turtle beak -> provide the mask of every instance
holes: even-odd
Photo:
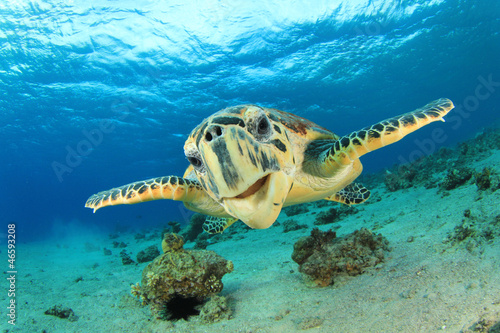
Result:
[[[228,198],[222,198],[223,204],[227,212],[231,215],[239,219],[252,228],[259,229],[264,229],[270,227],[276,220],[282,208],[291,187],[293,181],[292,177],[281,171],[277,171],[266,175],[258,180],[246,190],[242,193],[234,197]]]

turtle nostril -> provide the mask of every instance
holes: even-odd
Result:
[[[206,141],[209,142],[223,135],[223,129],[219,126],[212,126],[206,131],[205,136]]]
[[[217,126],[216,125],[215,130],[217,136],[221,136],[222,135],[222,131],[221,127]]]

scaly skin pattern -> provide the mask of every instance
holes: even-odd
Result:
[[[251,105],[234,106],[220,111],[205,120],[192,131],[185,143],[184,152],[190,164],[183,177],[169,176],[137,182],[95,194],[87,200],[86,206],[95,210],[105,206],[137,203],[151,200],[164,199],[183,201],[187,208],[211,216],[230,219],[231,223],[213,224],[218,228],[206,228],[218,232],[239,219],[253,228],[266,228],[273,224],[283,207],[296,204],[324,199],[349,204],[359,204],[368,199],[370,192],[360,184],[352,183],[363,170],[359,158],[367,153],[398,141],[408,134],[432,122],[441,120],[454,106],[449,99],[439,99],[415,111],[391,118],[341,137],[301,117],[278,110]]]

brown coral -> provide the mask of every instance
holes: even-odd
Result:
[[[491,186],[491,182],[490,178],[491,172],[490,168],[485,168],[481,171],[483,172],[479,172],[475,173],[475,182],[479,190],[484,190],[482,191],[489,189]]]
[[[140,299],[144,304],[149,304],[154,315],[161,319],[170,317],[164,312],[169,309],[169,303],[174,302],[178,304],[184,302],[193,303],[193,307],[201,303],[207,297],[220,292],[223,288],[222,277],[233,270],[233,264],[212,251],[200,250],[186,250],[182,248],[183,242],[181,237],[175,234],[166,234],[162,246],[165,253],[158,257],[143,270],[141,285],[132,286],[132,294]]]
[[[341,238],[336,238],[336,234],[332,231],[322,232],[316,228],[311,231],[311,236],[301,238],[294,245],[294,251],[292,255],[292,259],[299,264],[299,271],[310,276],[320,285],[324,286],[333,284],[335,276],[345,274],[350,276],[361,274],[368,267],[372,267],[384,260],[384,251],[389,250],[388,241],[380,234],[375,235],[365,227],[353,233]]]
[[[214,322],[218,321],[222,319],[229,319],[231,315],[231,310],[228,305],[225,297],[221,296],[212,296],[209,301],[206,302],[200,310],[200,316],[203,321],[208,322]]]
[[[463,185],[470,179],[472,178],[473,174],[473,170],[468,167],[464,167],[460,168],[455,168],[448,170],[448,173],[440,184],[440,188],[446,190],[451,190]]]
[[[182,248],[184,244],[184,240],[183,237],[178,235],[179,234],[171,233],[165,233],[162,242],[162,249],[163,253],[171,252],[172,251],[176,251]]]

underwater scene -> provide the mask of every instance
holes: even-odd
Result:
[[[500,332],[500,2],[454,0],[246,1],[204,0],[182,1],[121,0],[5,0],[0,3],[0,268],[0,332],[243,332]]]

